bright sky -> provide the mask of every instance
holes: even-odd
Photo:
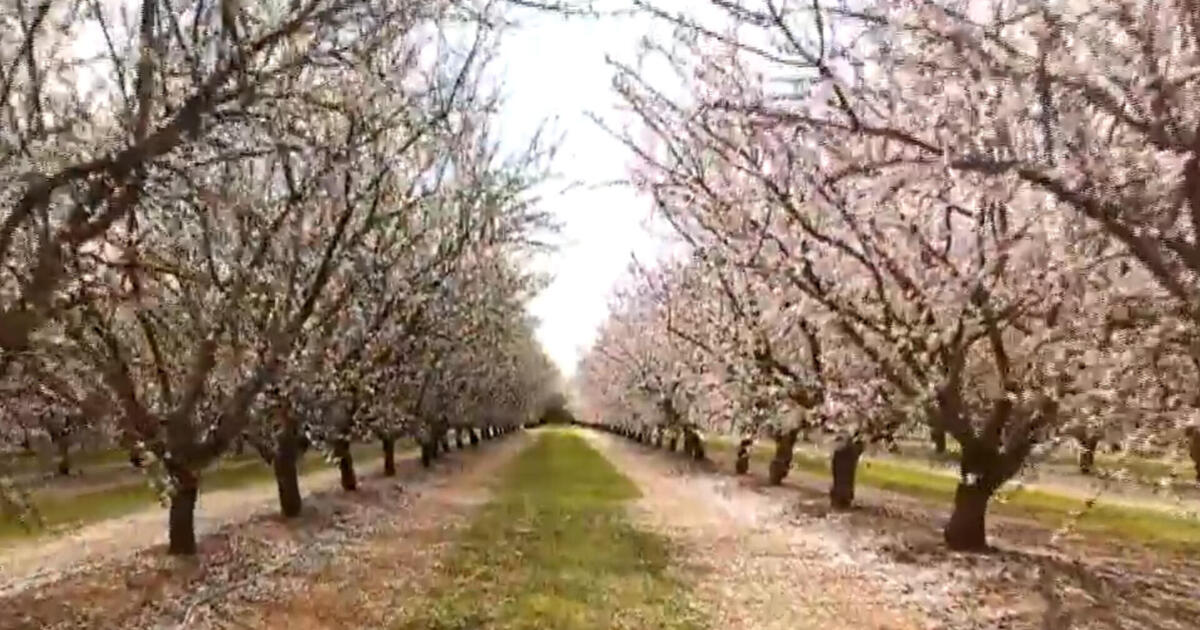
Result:
[[[612,73],[604,61],[605,53],[627,62],[634,62],[639,37],[651,27],[645,18],[609,17],[598,20],[522,14],[521,30],[509,34],[500,58],[508,98],[502,119],[505,140],[520,146],[544,119],[553,122],[549,128],[564,136],[555,167],[563,180],[548,193],[543,207],[555,213],[564,225],[560,250],[543,262],[554,277],[551,286],[534,300],[529,310],[540,320],[539,338],[550,356],[569,378],[579,357],[587,350],[606,314],[612,287],[623,274],[632,253],[645,263],[656,257],[657,241],[643,225],[650,215],[648,202],[626,187],[604,185],[624,178],[630,158],[626,148],[586,116],[589,111],[614,124],[623,120],[616,109],[617,98],[610,88]],[[557,194],[574,180],[583,184],[564,194]]]

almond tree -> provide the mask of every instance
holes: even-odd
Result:
[[[193,553],[195,545],[192,521],[200,474],[248,427],[250,406],[262,389],[280,376],[298,341],[333,321],[345,323],[360,281],[359,271],[380,243],[396,233],[389,221],[420,197],[428,162],[420,158],[426,137],[456,139],[462,132],[432,133],[443,127],[478,72],[478,50],[490,40],[483,26],[465,57],[424,66],[418,56],[423,36],[443,18],[444,6],[403,12],[385,3],[354,3],[307,25],[303,39],[280,41],[265,61],[284,70],[261,74],[240,90],[253,90],[254,97],[236,101],[241,109],[215,119],[207,137],[161,159],[140,175],[138,186],[153,193],[96,247],[88,248],[69,263],[80,267],[70,291],[83,298],[62,312],[47,343],[71,345],[100,373],[120,408],[123,429],[156,455],[170,484],[172,553]],[[344,397],[325,394],[315,402],[336,414],[352,414]],[[349,449],[342,439],[337,444],[346,474]],[[332,383],[329,391],[344,392],[351,383]]]
[[[716,410],[696,408],[692,403],[705,398],[699,390],[722,378],[714,339],[695,336],[692,331],[707,335],[712,329],[696,329],[683,319],[692,313],[679,309],[680,300],[706,297],[676,283],[681,277],[676,269],[660,274],[637,268],[614,311],[613,321],[603,329],[595,348],[584,364],[585,384],[599,376],[599,370],[611,370],[625,381],[620,387],[628,392],[610,402],[626,408],[605,421],[622,423],[638,440],[658,429],[672,434],[685,433],[688,420],[710,428],[728,424],[736,418],[736,404],[722,406],[727,413],[717,416],[705,412]]]
[[[1186,104],[1196,89],[1197,27],[1193,2],[1006,2],[981,0],[967,3],[933,2],[911,7],[869,2],[854,9],[817,6],[804,17],[844,31],[863,32],[871,44],[844,47],[824,64],[865,68],[869,76],[849,81],[829,71],[821,91],[836,98],[822,113],[806,116],[825,133],[883,139],[904,150],[859,161],[855,168],[885,174],[941,162],[942,178],[1013,185],[1053,199],[1052,209],[1081,222],[1120,246],[1138,271],[1132,278],[1149,280],[1157,295],[1146,296],[1150,302],[1170,302],[1171,308],[1158,309],[1164,326],[1146,327],[1145,352],[1155,354],[1164,342],[1189,346],[1195,337],[1197,294],[1197,165],[1196,120]],[[796,49],[813,59],[819,42],[793,40]],[[768,7],[773,28],[778,32],[790,17]],[[1175,416],[1177,423],[1190,421],[1195,412]]]
[[[30,350],[31,336],[71,301],[68,268],[85,247],[119,225],[137,222],[158,172],[176,162],[192,143],[220,135],[229,122],[244,116],[263,95],[272,96],[277,80],[305,67],[345,25],[357,22],[372,10],[368,2],[314,0],[282,6],[224,2],[194,2],[179,6],[154,0],[136,3],[18,2],[4,7],[0,99],[5,111],[0,132],[0,166],[12,184],[1,197],[7,209],[0,227],[0,258],[4,267],[0,295],[0,368],[5,368],[16,354]],[[77,42],[103,42],[96,51]]]
[[[57,458],[57,473],[63,477],[71,473],[70,449],[74,445],[82,446],[82,439],[86,434],[101,432],[111,420],[109,412],[111,405],[103,389],[88,382],[93,374],[70,357],[48,357],[29,354],[17,359],[0,392],[8,418],[2,422],[24,428],[24,436],[27,441],[30,429],[44,433],[54,447]]]
[[[1065,220],[1054,197],[1014,180],[971,169],[947,178],[944,159],[918,160],[919,148],[872,131],[874,119],[905,105],[899,92],[875,93],[864,66],[835,77],[828,57],[845,52],[846,46],[828,36],[826,25],[817,20],[808,39],[800,40],[801,13],[767,1],[760,10],[721,4],[731,17],[747,27],[736,36],[658,11],[659,17],[677,22],[683,35],[676,47],[658,46],[664,59],[680,68],[679,76],[696,77],[686,100],[671,99],[627,69],[619,71],[617,87],[648,128],[652,142],[635,148],[642,161],[641,184],[656,194],[658,208],[715,233],[711,241],[733,251],[760,245],[774,261],[767,271],[821,307],[820,325],[866,361],[875,377],[866,382],[907,416],[950,434],[963,446],[962,476],[945,539],[951,547],[973,549],[985,546],[984,514],[991,495],[1023,467],[1034,447],[1064,426],[1063,406],[1085,385],[1072,372],[1084,350],[1096,346],[1097,323],[1090,306],[1104,301],[1105,293],[1089,290],[1086,269],[1069,240],[1075,225]],[[843,91],[863,96],[861,111],[847,108]],[[774,91],[775,81],[796,85],[799,95]]]

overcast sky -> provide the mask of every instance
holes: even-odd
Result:
[[[521,29],[508,35],[500,59],[508,99],[501,119],[505,139],[520,147],[543,120],[552,120],[551,128],[564,135],[554,169],[563,176],[543,203],[545,208],[555,213],[565,226],[560,250],[541,262],[553,275],[553,284],[533,301],[530,310],[540,320],[539,337],[547,351],[568,377],[605,317],[611,290],[626,268],[632,251],[645,263],[657,256],[657,240],[643,226],[649,215],[649,203],[625,187],[603,185],[625,177],[630,158],[627,150],[585,115],[590,111],[607,120],[620,123],[617,100],[610,87],[612,74],[605,63],[605,53],[632,63],[639,37],[652,26],[643,18],[564,19],[546,15],[521,14]],[[564,194],[556,194],[573,180],[584,184]]]

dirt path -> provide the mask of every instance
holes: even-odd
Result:
[[[872,488],[859,488],[854,511],[830,512],[826,481],[794,472],[783,486],[770,487],[754,476],[738,477],[682,458],[604,434],[592,437],[647,492],[648,517],[691,536],[691,547],[705,550],[704,565],[714,565],[712,583],[719,600],[764,615],[785,614],[790,601],[810,601],[809,590],[851,593],[852,616],[841,616],[845,600],[835,596],[827,611],[838,620],[802,616],[798,627],[859,627],[853,616],[898,607],[915,614],[914,625],[860,623],[865,627],[917,627],[953,629],[1060,630],[1194,630],[1200,615],[1200,562],[1190,554],[1123,543],[1108,538],[1067,536],[1055,541],[1052,530],[1039,523],[999,516],[989,518],[989,536],[999,548],[990,554],[968,554],[946,551],[939,532],[946,515],[946,506]],[[725,539],[752,550],[741,553],[720,547],[722,532],[730,530]],[[753,619],[735,627],[778,627]],[[665,505],[658,497],[673,493],[678,499]],[[777,609],[758,602],[764,598],[776,601]],[[731,594],[721,595],[722,583],[735,589]],[[773,580],[790,581],[799,585],[775,586]],[[743,580],[738,584],[741,570],[751,577]]]
[[[251,518],[241,504],[241,520],[229,516],[225,523],[237,524],[201,539],[197,558],[182,559],[166,556],[161,547],[150,548],[125,558],[96,563],[40,587],[0,596],[0,630],[95,627],[114,628],[314,628],[385,627],[385,620],[419,584],[422,569],[433,565],[450,528],[484,499],[482,482],[528,442],[520,434],[448,455],[429,472],[410,459],[398,462],[397,478],[364,477],[357,493],[331,491],[308,496],[302,518],[285,522],[269,514]],[[308,481],[313,487],[325,478]]]
[[[409,609],[428,586],[457,537],[457,531],[468,523],[472,514],[490,499],[490,479],[533,440],[526,434],[518,433],[497,444],[487,456],[453,463],[454,470],[433,477],[405,497],[404,505],[376,516],[372,534],[343,545],[323,566],[297,567],[206,611],[186,628],[300,630],[391,627],[397,620],[414,616]]]
[[[166,510],[158,505],[151,505],[132,514],[98,522],[58,536],[0,549],[0,596],[10,595],[43,583],[57,580],[73,572],[117,559],[166,542]],[[229,524],[272,512],[277,509],[277,491],[272,479],[240,487],[201,493],[196,513],[196,529],[199,536],[210,534]],[[309,494],[330,489],[338,485],[339,475],[336,469],[314,471],[301,477],[302,490]],[[360,470],[360,474],[373,475],[377,473],[378,463]]]
[[[807,628],[886,629],[926,628],[935,626],[912,595],[913,586],[886,574],[890,567],[863,556],[862,550],[852,549],[847,540],[822,529],[795,526],[781,502],[738,486],[734,481],[720,476],[685,473],[664,457],[652,455],[610,435],[588,433],[593,444],[641,487],[644,496],[638,503],[640,521],[682,544],[702,575],[696,589],[698,604],[710,617],[712,628],[781,629]]]

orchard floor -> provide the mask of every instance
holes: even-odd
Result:
[[[219,528],[201,536],[199,555],[190,559],[168,557],[164,545],[137,539],[136,531],[125,532],[126,547],[72,566],[51,557],[46,560],[58,569],[53,577],[0,594],[0,629],[135,628],[384,628],[406,590],[434,563],[462,519],[486,499],[487,480],[529,441],[519,434],[450,453],[427,472],[412,458],[398,459],[398,476],[385,479],[373,471],[360,478],[359,491],[350,494],[334,488],[307,495],[302,517],[284,522],[258,504],[263,488],[246,491],[239,515],[225,514]],[[66,558],[78,553],[66,545],[52,548]],[[159,509],[158,527],[165,527],[165,513]]]
[[[694,463],[681,456],[602,433],[590,437],[623,471],[643,486],[647,499],[643,518],[691,542],[691,556],[709,564],[713,575],[703,582],[715,621],[761,609],[768,612],[755,623],[726,622],[734,627],[863,627],[904,628],[898,617],[878,617],[867,610],[909,612],[917,627],[955,629],[1200,629],[1200,559],[1193,549],[1173,551],[1088,535],[1058,535],[1042,522],[990,515],[989,539],[996,549],[988,554],[948,553],[941,541],[940,528],[949,514],[949,505],[860,486],[854,511],[834,513],[828,509],[827,481],[794,470],[782,486],[769,487],[761,477],[732,475],[732,461]],[[855,609],[847,614],[840,608],[841,596],[827,604],[817,600],[815,608],[828,610],[830,623],[772,623],[771,614],[784,615],[804,588],[784,586],[788,580],[814,583],[818,593],[847,593]],[[716,608],[723,592],[727,610]]]
[[[396,478],[369,477],[357,493],[325,492],[308,497],[305,516],[293,523],[258,514],[204,537],[196,560],[171,559],[157,546],[94,564],[39,586],[0,595],[0,630],[43,628],[233,628],[447,630],[731,629],[1196,628],[1200,613],[1200,563],[1190,558],[1084,539],[1055,542],[1033,524],[996,519],[991,531],[1000,551],[985,555],[945,553],[936,538],[943,508],[880,492],[860,492],[861,508],[845,514],[825,511],[823,493],[797,474],[783,487],[771,487],[605,434],[569,429],[542,429],[513,435],[447,456],[430,472],[406,459]]]

